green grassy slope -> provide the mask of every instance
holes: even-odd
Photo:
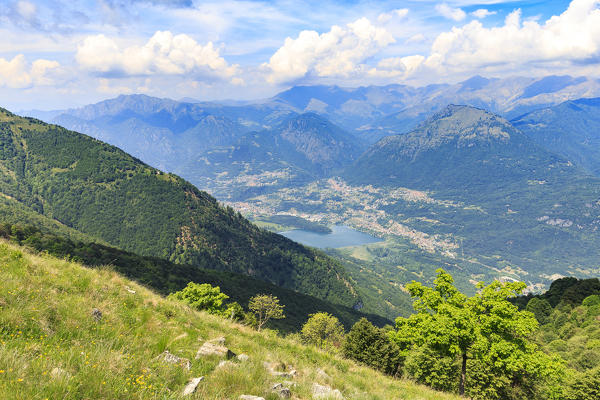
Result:
[[[4,399],[101,399],[178,399],[186,383],[191,377],[205,376],[195,394],[187,398],[208,399],[236,399],[242,394],[259,395],[271,400],[278,398],[269,389],[280,380],[266,372],[262,362],[281,362],[299,371],[291,390],[296,399],[310,399],[312,383],[316,382],[338,388],[347,399],[454,399],[458,397],[432,391],[405,381],[392,379],[367,368],[266,332],[261,333],[214,316],[194,311],[183,305],[161,297],[108,269],[87,269],[78,264],[57,259],[51,256],[32,255],[22,248],[3,241],[0,245],[0,273],[2,280],[0,287],[0,391]],[[219,360],[211,357],[193,360],[201,342],[224,335],[231,350],[249,355],[249,361],[218,369]],[[190,372],[179,366],[162,362],[156,357],[166,350],[192,361]],[[97,321],[90,315],[94,307],[102,312],[101,321]],[[329,377],[318,376],[318,369],[324,370]]]
[[[351,306],[359,300],[351,282],[340,263],[322,253],[297,244],[283,237],[258,228],[232,209],[221,207],[215,199],[175,175],[165,174],[148,166],[118,149],[84,135],[28,118],[22,118],[0,108],[0,192],[31,210],[93,237],[97,237],[114,246],[146,256],[160,257],[175,262],[245,274],[288,288],[344,305]]]
[[[263,293],[275,295],[286,305],[286,319],[274,320],[270,326],[284,332],[298,331],[306,321],[310,314],[322,311],[328,312],[338,317],[348,330],[360,317],[366,317],[379,327],[393,322],[377,315],[367,315],[356,311],[352,308],[327,302],[320,299],[270,284],[244,275],[221,271],[200,268],[184,264],[175,264],[160,258],[145,257],[111,247],[87,241],[72,240],[50,233],[41,231],[33,227],[21,227],[5,223],[0,225],[0,236],[40,252],[46,252],[55,256],[80,262],[88,266],[102,267],[109,264],[113,270],[164,295],[180,290],[190,282],[205,283],[220,287],[223,292],[229,295],[231,300],[247,307],[250,297]]]

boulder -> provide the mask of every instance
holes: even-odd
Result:
[[[235,357],[236,355],[223,344],[225,344],[225,340],[224,336],[219,338],[207,341],[201,346],[197,353],[195,358],[198,359],[204,356],[208,356],[215,355],[220,357],[224,357],[228,359]]]
[[[282,378],[292,378],[297,375],[297,371],[294,369],[292,369],[288,372],[285,364],[278,362],[264,362],[263,364],[270,374],[277,377]]]
[[[245,362],[249,360],[249,356],[245,354],[239,354],[237,357],[237,359],[241,362]]]
[[[171,353],[167,350],[164,351],[164,352],[160,354],[157,358],[161,360],[166,363],[175,364],[177,364],[181,366],[186,370],[190,370],[191,366],[191,362],[188,359],[177,356]]]
[[[226,360],[223,360],[219,362],[219,363],[216,367],[216,369],[224,368],[229,367],[238,366],[234,362]]]
[[[71,376],[71,374],[65,370],[61,368],[57,367],[54,367],[50,373],[50,375],[55,379],[69,379]]]
[[[182,395],[185,396],[193,394],[196,390],[197,387],[202,380],[204,380],[204,377],[199,377],[195,378],[192,378],[185,387],[183,391]]]
[[[97,308],[93,308],[91,314],[94,319],[96,322],[100,322],[102,318],[103,315],[101,311]]]
[[[291,393],[290,389],[286,387],[281,383],[277,383],[271,388],[272,392],[276,394],[281,398],[289,398],[291,397]]]
[[[240,395],[239,399],[242,400],[266,400],[262,397],[250,395]]]
[[[329,381],[331,378],[324,370],[319,368],[316,373],[317,377],[320,381],[324,381],[329,382]]]
[[[343,400],[344,398],[341,392],[337,389],[333,389],[326,385],[320,385],[314,382],[312,390],[314,399],[334,399]]]

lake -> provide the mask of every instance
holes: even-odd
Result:
[[[300,229],[296,229],[282,232],[280,234],[290,239],[305,245],[320,248],[336,248],[361,245],[383,241],[382,239],[373,236],[342,225],[331,226],[332,233],[318,233]]]

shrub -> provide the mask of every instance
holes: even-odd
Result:
[[[302,340],[306,343],[313,344],[324,349],[340,348],[344,338],[344,328],[337,318],[330,314],[325,312],[318,312],[320,313],[311,314],[309,318],[302,328],[301,333]]]
[[[393,342],[390,339],[385,331],[374,326],[366,319],[362,317],[351,329],[347,335],[343,347],[343,353],[345,357],[352,359],[390,375],[396,375],[402,363],[402,358],[399,347]]]

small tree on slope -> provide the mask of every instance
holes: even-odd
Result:
[[[271,319],[281,319],[285,318],[283,310],[284,306],[279,304],[279,299],[272,295],[260,294],[251,298],[249,304],[249,309],[255,314],[257,321],[257,329],[260,331],[265,324]]]

